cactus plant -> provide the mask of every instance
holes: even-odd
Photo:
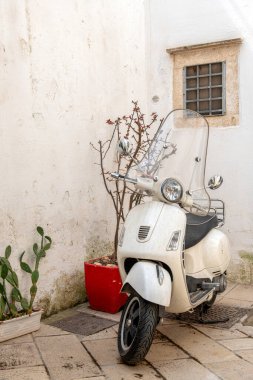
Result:
[[[33,271],[31,268],[23,259],[25,251],[20,255],[20,263],[21,269],[31,275],[30,300],[24,297],[23,296],[20,290],[18,277],[9,260],[12,250],[10,245],[6,247],[4,256],[0,257],[0,321],[16,317],[20,315],[31,314],[35,297],[37,292],[37,284],[39,277],[39,264],[41,259],[46,256],[46,252],[50,249],[52,241],[50,237],[45,235],[42,227],[38,226],[37,231],[41,238],[40,247],[36,242],[33,246],[33,252],[35,255],[35,263]],[[6,288],[7,282],[9,290]]]

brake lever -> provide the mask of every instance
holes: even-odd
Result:
[[[112,173],[110,173],[112,177],[118,180],[119,179],[135,184],[137,183],[137,180],[120,174],[121,173],[114,172]]]
[[[112,172],[114,173],[110,173],[111,176],[116,179],[125,179],[125,176],[124,176],[117,172]]]

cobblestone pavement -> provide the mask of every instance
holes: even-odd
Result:
[[[165,319],[163,325],[158,325],[156,337],[146,358],[140,365],[131,367],[121,363],[116,347],[117,325],[93,335],[87,336],[76,335],[48,325],[48,319],[43,322],[39,331],[0,344],[0,380],[70,380],[90,379],[95,380],[125,380],[140,379],[149,380],[166,379],[179,380],[187,378],[205,380],[223,379],[230,380],[253,380],[253,326],[246,326],[241,322],[228,329],[223,329]],[[247,286],[230,284],[225,293],[218,297],[217,302],[228,305],[245,307],[253,309],[253,286]],[[104,313],[94,312],[99,316],[112,318]],[[118,322],[119,314],[112,317]],[[79,306],[80,311],[85,310],[85,306]],[[71,311],[66,311],[64,315],[71,315]]]

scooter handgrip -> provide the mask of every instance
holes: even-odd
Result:
[[[119,174],[121,173],[114,172],[110,174],[112,175],[111,176],[116,179],[124,179],[125,177],[126,176]]]

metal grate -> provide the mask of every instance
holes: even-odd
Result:
[[[56,321],[51,323],[51,325],[66,331],[86,336],[91,335],[110,327],[116,324],[116,322],[102,318],[96,317],[92,315],[86,314],[82,312],[78,312],[75,314],[70,316]]]
[[[185,323],[189,323],[200,324],[202,325],[206,323],[211,327],[214,327],[224,329],[229,329],[243,317],[248,314],[248,309],[244,308],[240,308],[236,307],[219,304],[215,304],[204,314],[201,319],[200,312],[200,307],[196,308],[192,313],[188,312],[180,314],[175,314],[167,313],[163,316],[166,318],[173,319],[177,319]],[[223,321],[225,317],[229,320]]]
[[[192,66],[187,66],[183,68],[184,76],[184,108],[190,109],[203,115],[210,116],[225,115],[225,74],[226,62],[216,62],[212,63]]]
[[[148,235],[150,230],[150,226],[140,226],[138,233],[138,239],[140,240],[144,240],[146,239]]]

